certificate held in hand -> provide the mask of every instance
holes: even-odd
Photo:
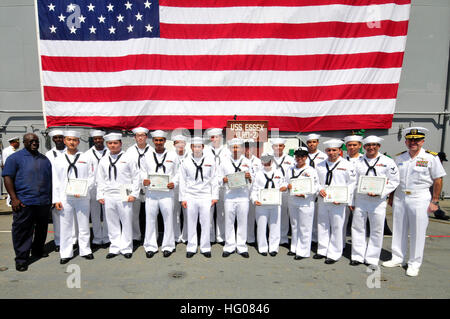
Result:
[[[324,198],[324,202],[329,203],[337,203],[348,204],[349,202],[349,195],[348,186],[329,186],[325,188],[326,195],[327,194]]]
[[[167,186],[169,183],[169,175],[161,175],[155,174],[153,175],[149,175],[148,178],[150,181],[149,189],[151,190],[164,191],[169,191],[168,187]]]
[[[358,183],[357,193],[364,194],[372,193],[376,195],[380,195],[382,194],[387,181],[387,177],[373,176],[360,176]]]
[[[245,173],[247,172],[240,171],[242,172],[237,172],[232,174],[226,175],[226,176],[228,180],[228,186],[230,189],[234,189],[241,188],[247,186],[247,180],[245,177]]]
[[[87,197],[88,183],[87,179],[69,179],[65,190],[66,194],[67,195],[72,196],[79,195],[82,197]]]
[[[278,189],[268,188],[270,189],[261,189],[259,195],[259,202],[263,205],[281,205],[282,198],[281,193]]]
[[[292,187],[290,191],[290,195],[304,195],[311,194],[312,192],[312,178],[310,177],[299,177],[295,179],[291,179],[291,183]]]

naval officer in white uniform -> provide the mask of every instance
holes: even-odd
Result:
[[[418,276],[423,257],[428,219],[428,214],[438,210],[439,198],[442,187],[442,178],[446,173],[438,157],[430,152],[423,149],[425,141],[425,134],[428,130],[421,127],[411,127],[404,130],[406,147],[409,149],[398,155],[395,160],[400,173],[400,185],[390,197],[390,202],[393,206],[393,226],[392,249],[392,259],[383,263],[383,267],[399,267],[404,265],[408,248],[408,234],[410,234],[409,243],[409,258],[407,262],[408,266],[406,274],[410,276]],[[429,190],[432,185],[433,195]]]

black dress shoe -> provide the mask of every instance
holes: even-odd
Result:
[[[156,253],[152,251],[148,251],[147,253],[146,251],[146,257],[148,258],[152,258],[155,254]]]
[[[255,247],[256,247],[256,243],[254,242],[247,242],[248,246]]]
[[[300,256],[298,255],[297,255],[293,258],[296,260],[301,260],[305,258],[305,257]]]
[[[34,253],[30,254],[33,256],[31,257],[41,258],[45,258],[49,257],[49,254],[44,252],[42,253]]]
[[[268,255],[267,252],[259,253],[263,256],[267,256]]]
[[[60,246],[55,246],[55,250],[53,251],[58,252],[60,251]]]
[[[170,256],[172,253],[171,251],[163,251],[163,257],[167,257],[166,258]]]
[[[207,258],[211,258],[211,252],[204,252],[206,253],[201,253]]]
[[[337,261],[330,258],[328,258],[325,260],[325,264],[333,264]]]
[[[229,252],[228,252],[224,251],[222,255],[222,257],[228,257],[232,254]]]
[[[297,255],[293,252],[290,251],[286,254],[289,256],[294,256]]]
[[[102,244],[93,243],[90,245],[92,249],[98,249],[102,247]]]
[[[285,248],[288,248],[289,250],[290,246],[289,243],[282,243],[284,244],[281,244],[279,245]]]
[[[245,258],[249,258],[249,253],[248,252],[244,252],[240,254],[241,256]]]
[[[110,259],[115,257],[119,255],[118,254],[110,253],[109,252],[106,256],[106,259]]]
[[[90,260],[94,259],[94,255],[92,253],[87,255],[81,256],[84,258],[88,260]]]
[[[353,259],[350,263],[350,265],[355,266],[362,264],[361,262],[354,260]]]
[[[102,244],[102,248],[106,249],[110,247],[111,243],[110,242]]]
[[[28,265],[26,264],[22,264],[18,263],[17,265],[16,263],[16,270],[20,272],[23,272],[28,270]]]
[[[132,257],[132,253],[125,253],[124,256],[125,258],[130,259]]]
[[[186,254],[186,258],[191,258],[196,254],[192,252],[191,252],[187,252]]]
[[[223,241],[221,241],[216,243],[220,244],[218,245],[224,246],[225,244],[225,242]]]
[[[60,260],[60,264],[65,264],[69,262],[71,258],[61,258]]]
[[[322,259],[327,257],[324,256],[319,254],[315,254],[313,257],[313,259]]]
[[[277,255],[277,252],[273,251],[274,252],[269,252],[270,256],[274,257],[275,256]]]

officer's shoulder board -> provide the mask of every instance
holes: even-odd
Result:
[[[399,153],[394,156],[398,156],[407,152],[406,150],[404,151]]]
[[[425,150],[425,152],[430,154],[434,156],[437,156],[438,154],[439,153],[435,152],[429,150]]]

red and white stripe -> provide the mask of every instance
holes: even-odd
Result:
[[[215,126],[223,127],[236,114],[240,120],[249,119],[269,119],[269,127],[287,131],[311,131],[353,129],[390,128],[392,121],[405,47],[411,0],[295,0],[232,0],[224,1],[202,0],[160,0],[161,38],[139,39],[124,41],[59,41],[41,40],[40,45],[45,111],[48,126],[71,125],[83,125],[96,127],[129,128],[143,126],[153,129],[193,128],[194,119],[202,119],[204,127]]]

